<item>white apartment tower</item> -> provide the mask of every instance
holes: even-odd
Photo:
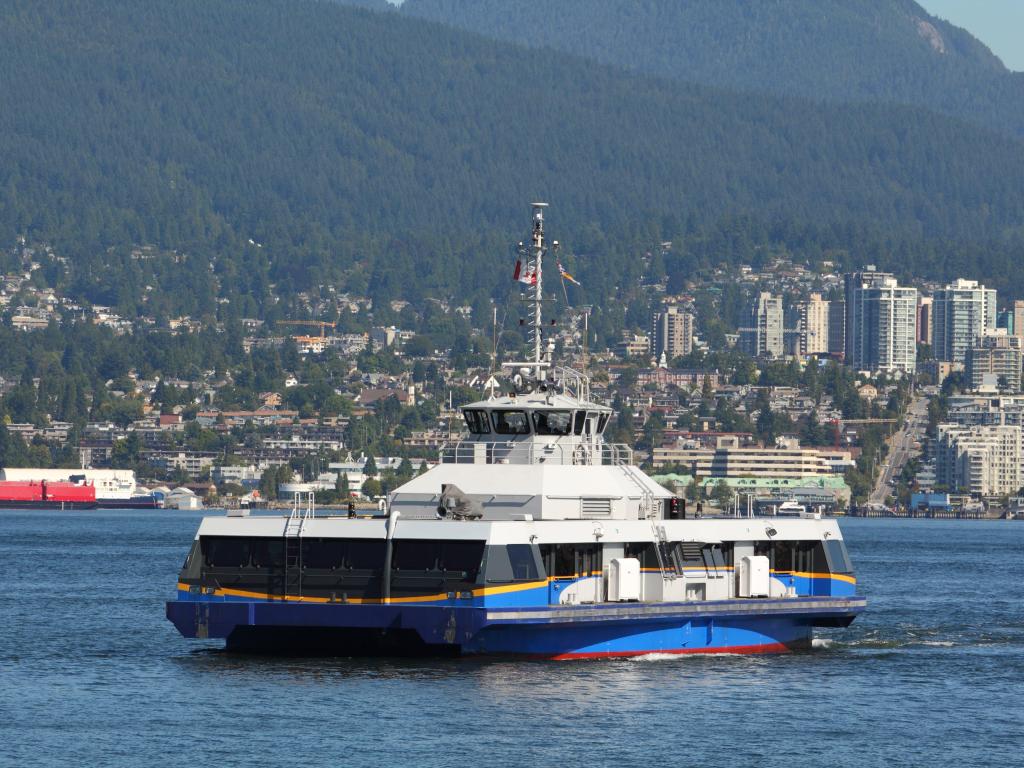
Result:
[[[986,288],[975,281],[959,279],[934,293],[932,307],[932,330],[933,352],[936,359],[950,362],[965,363],[968,350],[983,333],[996,327],[996,290]]]
[[[845,358],[848,365],[861,370],[892,373],[913,373],[916,368],[916,330],[918,293],[915,288],[900,286],[892,274],[877,272],[871,266],[864,271],[845,275],[846,317],[846,329]]]

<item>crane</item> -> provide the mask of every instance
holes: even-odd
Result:
[[[325,329],[329,327],[333,330],[336,326],[336,322],[330,322],[314,320],[279,320],[276,324],[283,325],[312,326],[320,328],[320,337],[321,339],[325,338]]]

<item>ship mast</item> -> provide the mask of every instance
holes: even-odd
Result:
[[[542,336],[543,322],[542,317],[543,287],[542,263],[545,250],[544,241],[544,208],[548,207],[548,203],[536,202],[532,204],[533,210],[533,225],[532,240],[530,248],[534,270],[534,314],[533,318],[534,364],[538,378],[543,364],[543,343]]]

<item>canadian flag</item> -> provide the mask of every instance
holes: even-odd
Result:
[[[514,272],[514,280],[516,280],[527,285],[535,285],[537,281],[535,272],[531,268],[527,267],[524,271],[521,260],[517,260]]]

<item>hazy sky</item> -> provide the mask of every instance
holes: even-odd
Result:
[[[1003,62],[1009,69],[1024,72],[1024,0],[918,0],[919,4],[931,14],[945,19],[965,29],[988,46]]]

